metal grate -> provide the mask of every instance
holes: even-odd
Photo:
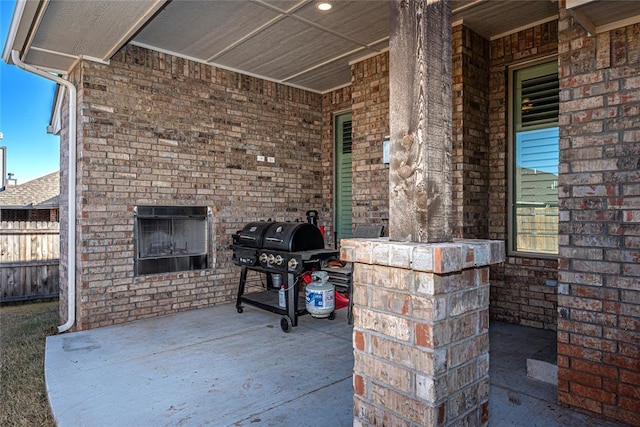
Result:
[[[135,208],[134,239],[136,251],[135,264],[135,275],[188,270],[203,269],[208,267],[208,259],[210,228],[210,213],[206,207],[154,207],[140,206]]]

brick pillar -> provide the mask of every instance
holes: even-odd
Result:
[[[347,239],[341,241],[341,259],[354,263],[354,284],[352,296],[354,305],[354,425],[425,426],[472,425],[486,425],[488,421],[489,367],[488,307],[489,301],[489,265],[505,260],[504,242],[481,240],[463,240],[436,244],[391,242],[386,239]]]

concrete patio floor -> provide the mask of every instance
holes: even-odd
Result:
[[[45,374],[49,400],[58,426],[258,426],[335,427],[352,425],[352,329],[346,320],[346,310],[339,310],[334,321],[303,316],[290,333],[281,332],[279,315],[248,306],[238,315],[234,303],[176,314],[126,324],[48,337],[45,358]],[[490,328],[490,426],[559,426],[621,426],[581,414],[555,404],[555,386],[526,378],[526,359],[555,340],[556,333],[494,322]]]

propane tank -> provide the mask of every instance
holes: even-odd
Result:
[[[281,287],[279,290],[279,307],[284,308],[286,308],[286,298],[285,289],[284,285],[281,285]]]
[[[313,318],[322,318],[329,317],[335,308],[335,286],[328,281],[328,273],[323,271],[312,272],[313,281],[306,286],[305,297],[306,295],[306,309]]]
[[[279,307],[284,308],[286,307],[286,300],[285,287],[282,281],[282,274],[276,274],[272,273],[271,276],[272,286],[278,290],[279,297],[278,302]]]

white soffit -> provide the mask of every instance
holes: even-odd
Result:
[[[525,1],[509,0],[459,0],[453,2],[453,22],[462,21],[466,26],[487,39],[492,39],[496,36],[509,34],[519,29],[530,27],[532,23],[546,22],[558,16],[558,3],[550,0],[529,0]]]
[[[40,51],[57,52],[64,56],[88,56],[107,61],[144,23],[148,19],[164,4],[164,0],[160,1],[151,1],[121,0],[117,1],[101,0],[89,1],[53,1],[49,3],[31,45]]]
[[[175,52],[187,57],[198,58],[206,62],[210,57],[219,54],[238,40],[250,34],[255,28],[259,28],[267,24],[279,15],[276,13],[248,2],[214,1],[177,1],[169,4],[134,37],[134,42],[149,46],[157,46],[166,52]]]
[[[304,70],[320,62],[325,62],[335,58],[337,54],[356,49],[358,45],[351,42],[347,42],[332,34],[328,34],[297,21],[287,18],[268,28],[258,36],[251,39],[213,61],[229,67],[240,69],[250,69],[260,75],[266,75],[273,79],[280,80]],[[339,45],[341,48],[331,48]]]
[[[333,0],[333,8],[325,13],[316,9],[317,0],[172,0],[93,0],[81,1],[61,0],[26,1],[22,15],[16,18],[15,38],[8,47],[22,52],[24,62],[50,70],[68,72],[79,57],[107,62],[115,52],[128,42],[158,51],[322,93],[349,84],[351,78],[349,63],[385,51],[388,47],[388,27],[389,5],[387,0]],[[558,12],[558,2],[554,0],[453,0],[453,21],[461,23],[488,39],[554,19]],[[608,0],[566,0],[572,11],[578,12],[599,29],[636,20],[640,14],[640,1]]]
[[[333,1],[334,6],[328,13],[317,10],[315,1],[306,0],[294,1],[253,0],[249,1],[223,1],[193,2],[175,1],[169,4],[133,38],[133,44],[192,59],[275,81],[303,87],[320,93],[350,82],[349,62],[355,51],[360,56],[382,51],[388,43],[388,4],[386,0],[366,1]]]
[[[629,25],[635,24],[640,22],[640,1],[636,0],[566,0],[566,5],[567,9],[588,31],[598,33],[607,31]]]

